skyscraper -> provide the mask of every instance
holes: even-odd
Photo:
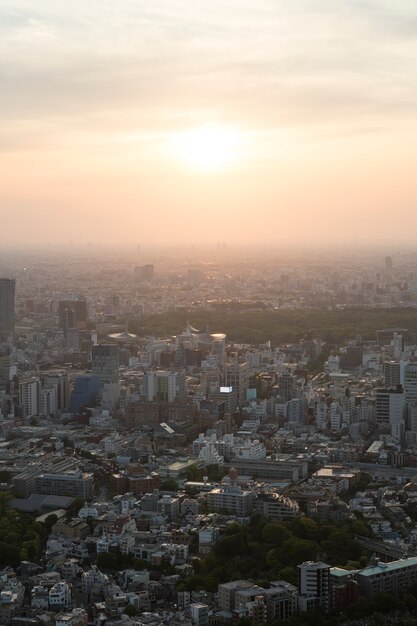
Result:
[[[404,388],[406,400],[409,403],[417,403],[417,362],[412,362],[405,365],[404,372]]]
[[[386,389],[397,388],[401,383],[401,364],[399,361],[395,361],[384,361],[383,364],[384,384]]]
[[[85,298],[77,295],[71,298],[67,298],[60,301],[58,307],[59,323],[59,327],[63,329],[66,335],[68,329],[73,328],[86,328],[88,315],[87,310],[87,304]]]
[[[224,368],[224,383],[226,387],[231,387],[237,391],[239,406],[243,406],[246,401],[246,393],[249,386],[249,366],[247,362],[240,363],[227,363]]]
[[[97,377],[99,379],[102,387],[106,383],[119,383],[119,346],[112,344],[100,344],[92,347],[92,375]]]
[[[11,337],[14,333],[15,313],[15,280],[7,278],[0,278],[0,335]]]

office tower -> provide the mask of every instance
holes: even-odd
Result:
[[[69,388],[68,373],[64,370],[59,371],[47,371],[42,374],[42,386],[47,387],[52,386],[56,387],[56,401],[58,410],[65,411],[69,406]]]
[[[417,363],[408,363],[404,368],[403,378],[403,382],[406,400],[408,404],[417,402]]]
[[[327,427],[328,419],[327,415],[328,413],[327,408],[327,404],[324,398],[316,402],[316,416],[315,420],[316,426],[318,430],[325,430]]]
[[[386,389],[397,388],[401,383],[401,365],[399,361],[384,361],[383,365],[384,385]]]
[[[56,415],[58,407],[57,398],[57,387],[54,385],[50,385],[41,387],[39,394],[39,416],[45,416]]]
[[[318,606],[328,610],[329,606],[329,588],[330,566],[324,563],[320,562],[307,561],[297,566],[298,585],[299,597],[299,609],[304,612]]]
[[[6,350],[0,350],[0,391],[7,391],[10,382],[11,376],[11,359],[10,352]]]
[[[15,320],[15,280],[7,278],[0,278],[0,336],[7,338],[13,337]]]
[[[385,272],[389,274],[392,273],[393,267],[393,261],[391,256],[387,256],[386,258],[385,256]]]
[[[75,379],[70,401],[70,412],[75,415],[77,414],[81,407],[89,405],[96,402],[100,387],[100,380],[94,376],[80,376]]]
[[[59,323],[59,327],[64,330],[64,334],[66,335],[67,330],[71,328],[85,329],[87,325],[87,304],[85,299],[81,296],[72,296],[74,297],[64,299],[60,301],[58,307]]]
[[[224,409],[220,410],[233,414],[236,410],[238,406],[238,394],[236,390],[231,387],[224,387],[217,388],[213,391],[210,391],[209,396],[210,400],[219,404],[220,405],[224,404]]]
[[[295,377],[288,373],[283,373],[278,377],[279,393],[280,397],[287,401],[291,400],[294,396],[295,386],[296,388],[295,381]]]
[[[377,423],[379,427],[389,426],[395,423],[399,423],[403,421],[405,416],[405,411],[406,401],[404,392],[401,386],[396,389],[380,389],[376,390],[376,400],[375,402]]]
[[[177,372],[157,371],[151,371],[144,374],[142,385],[142,393],[147,401],[154,401],[158,400],[166,402],[173,402],[177,399],[183,400],[186,395],[186,382],[184,373]]]
[[[289,400],[287,404],[287,418],[288,422],[301,424],[304,422],[305,410],[305,399],[292,398],[294,399]]]
[[[119,346],[112,344],[100,344],[92,347],[92,375],[99,379],[101,388],[106,383],[119,383]]]
[[[247,362],[241,363],[229,363],[224,366],[224,379],[225,387],[231,387],[238,392],[238,403],[240,407],[246,402],[246,395],[249,385],[249,366]]]
[[[212,339],[212,355],[216,358],[220,368],[224,366],[226,355],[226,342],[225,340],[226,336],[221,333],[211,335]]]
[[[402,349],[404,349],[404,345],[409,343],[411,339],[411,335],[409,330],[404,328],[385,328],[387,329],[377,330],[377,343],[382,346],[385,345],[392,345],[395,335],[401,335],[402,339]]]

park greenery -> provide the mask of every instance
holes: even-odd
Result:
[[[128,320],[130,330],[141,336],[166,336],[175,335],[183,331],[188,320],[192,326],[204,330],[208,324],[212,332],[226,332],[229,341],[257,344],[271,340],[273,347],[283,343],[319,337],[330,344],[340,345],[345,340],[359,335],[369,340],[376,339],[376,330],[389,327],[403,327],[417,333],[417,318],[415,309],[411,308],[372,309],[356,308],[348,308],[339,310],[307,309],[284,309],[274,310],[259,306],[255,309],[234,305],[228,304],[192,311],[178,311],[161,314],[139,319],[135,318]]]
[[[10,507],[10,503],[13,497],[7,492],[4,491],[0,493],[0,565],[8,565],[17,566],[21,561],[28,560],[35,560],[38,556],[43,542],[47,536],[50,530],[49,522],[43,524],[36,521],[34,516],[31,514],[19,512]]]
[[[219,583],[232,580],[249,578],[261,585],[267,585],[274,580],[283,579],[296,584],[296,566],[303,561],[321,559],[333,566],[339,566],[354,569],[366,566],[370,554],[353,539],[354,535],[370,536],[370,531],[362,520],[352,520],[339,525],[328,522],[317,522],[307,517],[302,517],[290,522],[271,522],[259,516],[255,516],[247,526],[237,523],[228,524],[219,543],[214,547],[213,552],[194,562],[194,573],[180,582],[178,589],[182,591],[197,591],[201,589],[215,592]]]

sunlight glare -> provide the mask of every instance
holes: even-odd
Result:
[[[243,150],[245,143],[243,132],[233,128],[227,127],[203,127],[175,133],[172,142],[172,152],[175,159],[182,162],[190,168],[205,171],[221,171],[237,163],[243,156]]]

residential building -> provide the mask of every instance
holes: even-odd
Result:
[[[363,594],[371,597],[380,592],[388,593],[398,597],[412,585],[417,582],[417,557],[411,557],[387,563],[379,562],[356,572],[356,579]]]
[[[299,607],[301,611],[307,611],[315,607],[321,607],[327,611],[329,607],[329,586],[330,566],[324,563],[320,562],[307,561],[297,566],[299,599]]]

